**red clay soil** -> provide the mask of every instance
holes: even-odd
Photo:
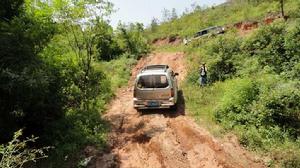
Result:
[[[258,28],[259,26],[259,22],[253,21],[246,21],[242,22],[239,22],[235,24],[234,25],[235,28],[237,28],[239,35],[244,36],[250,34],[253,30]]]
[[[215,138],[206,130],[195,123],[193,119],[186,115],[184,99],[184,93],[180,92],[180,102],[177,110],[160,110],[137,112],[132,105],[132,87],[134,78],[141,68],[150,64],[168,64],[176,72],[180,73],[179,81],[182,81],[186,75],[186,71],[184,53],[179,52],[175,53],[154,53],[147,57],[141,59],[133,70],[131,79],[128,86],[121,89],[117,92],[116,97],[110,104],[104,118],[111,123],[111,132],[109,142],[109,147],[105,153],[101,153],[89,152],[95,155],[87,167],[94,168],[107,168],[111,167],[132,168],[198,168],[202,167],[213,168],[240,168],[247,167],[252,168],[261,167],[265,167],[262,161],[242,148],[234,136],[230,136],[227,140],[220,140]]]
[[[273,23],[275,20],[280,19],[282,18],[281,14],[276,12],[274,13],[268,13],[264,20],[263,19],[263,23],[267,25]]]
[[[245,21],[236,23],[232,26],[234,27],[238,30],[238,34],[241,36],[249,35],[250,34],[261,25],[267,25],[272,24],[275,20],[282,19],[282,17],[280,13],[269,13],[261,22],[253,21]]]
[[[182,43],[182,39],[178,37],[174,37],[172,38],[168,37],[166,38],[162,38],[153,40],[152,44],[155,46],[159,47],[160,46],[171,45],[175,45],[175,46],[180,44]]]

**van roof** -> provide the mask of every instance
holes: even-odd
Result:
[[[142,71],[151,70],[163,70],[165,71],[170,68],[169,67],[168,65],[147,65],[149,66],[145,66],[142,70]]]
[[[169,69],[169,66],[167,65],[151,65],[144,67],[139,74],[139,76],[143,75],[156,74],[156,75],[159,74],[167,74]]]

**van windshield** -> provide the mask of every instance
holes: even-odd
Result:
[[[169,86],[168,79],[167,81],[167,76],[165,75],[146,75],[144,76],[140,76],[137,83],[137,87],[140,88],[165,88]]]

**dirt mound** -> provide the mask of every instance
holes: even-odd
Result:
[[[255,159],[239,145],[237,141],[228,140],[226,141],[217,140],[204,129],[195,124],[194,121],[185,115],[185,108],[184,95],[180,91],[179,106],[177,110],[157,110],[145,111],[142,113],[137,112],[132,106],[132,86],[134,77],[145,65],[154,64],[167,64],[176,71],[180,73],[179,80],[182,81],[186,75],[186,70],[184,58],[184,53],[179,52],[177,53],[154,53],[141,59],[137,65],[132,71],[132,77],[129,83],[129,87],[124,88],[118,91],[116,98],[112,101],[104,117],[107,120],[111,123],[112,133],[110,134],[108,150],[104,153],[99,153],[93,158],[88,167],[99,168],[105,167],[144,168],[150,167],[161,168],[174,168],[205,167],[209,168],[218,167],[264,167],[260,160]]]
[[[234,24],[233,27],[237,29],[239,34],[239,35],[244,36],[250,34],[253,30],[258,28],[259,26],[259,22],[255,21],[245,21],[243,22],[239,22]]]
[[[171,45],[178,45],[182,43],[182,39],[178,36],[171,36],[173,37],[158,38],[153,40],[152,43],[154,46],[158,46]]]
[[[276,20],[282,18],[281,14],[279,13],[268,13],[264,20],[263,21],[264,24],[270,24],[274,22]]]
[[[229,29],[233,27],[237,29],[239,34],[239,35],[244,36],[249,34],[259,27],[261,25],[267,25],[272,24],[275,20],[282,19],[282,17],[281,13],[275,12],[271,12],[267,14],[264,19],[258,22],[256,21],[244,21],[236,23],[232,25],[226,25],[227,29]],[[288,19],[288,16],[287,16],[283,19]]]
[[[143,57],[138,63],[132,71],[132,76],[130,82],[134,81],[135,76],[137,75],[144,66],[154,64],[166,64],[170,66],[175,72],[179,73],[178,79],[180,80],[178,81],[182,81],[186,75],[186,70],[185,66],[184,53],[180,52],[175,52],[177,53],[153,53],[146,57]]]
[[[234,25],[234,27],[236,27],[238,29],[245,31],[254,29],[258,28],[259,24],[258,22],[254,21],[247,21],[243,22],[239,22]]]

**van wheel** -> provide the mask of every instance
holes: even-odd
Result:
[[[171,106],[172,111],[173,110],[177,110],[177,106],[178,107],[176,103],[175,105]]]
[[[142,113],[143,112],[142,109],[136,108],[135,109],[138,113]]]

